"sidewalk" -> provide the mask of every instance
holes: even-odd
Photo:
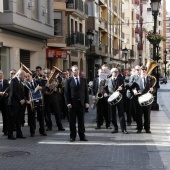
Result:
[[[0,169],[7,170],[19,169],[26,170],[98,170],[170,170],[170,101],[170,79],[167,84],[161,86],[158,92],[158,102],[160,107],[160,111],[152,111],[151,116],[151,128],[152,134],[147,134],[143,132],[142,134],[137,134],[135,129],[137,125],[134,123],[126,128],[130,134],[122,134],[119,130],[119,134],[111,134],[112,129],[109,130],[104,128],[99,130],[95,130],[96,125],[95,120],[95,111],[91,110],[86,115],[86,135],[89,142],[80,142],[78,136],[75,143],[69,143],[69,129],[67,120],[63,120],[63,124],[66,129],[66,132],[58,132],[56,126],[54,126],[52,131],[46,133],[49,135],[47,137],[43,137],[38,134],[38,127],[34,138],[29,137],[29,129],[26,125],[23,129],[23,132],[27,139],[18,139],[14,141],[6,140],[8,139],[0,134]]]

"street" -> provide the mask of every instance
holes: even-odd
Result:
[[[105,129],[105,125],[100,130],[95,130],[96,125],[95,118],[95,111],[90,109],[88,113],[85,113],[86,138],[90,141],[86,142],[79,141],[78,135],[75,142],[69,142],[69,128],[67,120],[63,120],[63,125],[67,130],[64,132],[58,132],[55,123],[53,123],[53,131],[47,132],[47,137],[40,136],[38,132],[39,127],[37,122],[37,127],[35,137],[29,137],[29,128],[26,124],[22,129],[25,137],[26,135],[26,139],[9,140],[0,131],[0,170],[74,170],[170,170],[170,97],[170,79],[167,84],[161,84],[158,93],[158,101],[160,109],[159,111],[152,111],[151,116],[151,128],[152,134],[148,134],[144,132],[141,134],[137,134],[135,129],[136,125],[134,121],[131,126],[127,126],[127,130],[130,134],[122,134],[119,128],[119,133],[115,134],[111,133],[113,129]],[[1,119],[1,130],[2,132],[2,117]],[[53,118],[53,122],[54,122],[54,115]]]

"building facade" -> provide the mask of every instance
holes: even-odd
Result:
[[[45,60],[46,39],[54,35],[53,29],[54,31],[53,12],[53,0],[12,0],[14,1],[7,0],[3,0],[3,13],[0,13],[0,39],[1,43],[0,52],[0,68],[4,71],[6,79],[8,76],[9,70],[13,68],[17,70],[20,68],[20,64],[21,62],[31,69],[35,69],[36,65],[40,65],[43,69],[46,65]]]

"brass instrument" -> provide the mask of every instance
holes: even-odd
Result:
[[[91,108],[93,111],[96,107],[99,100],[103,98],[103,93],[102,93],[105,86],[106,80],[104,79],[103,78],[100,82],[100,84],[98,90],[98,91],[94,100],[91,106]]]
[[[57,79],[57,77],[60,75],[58,74],[63,72],[58,68],[54,66],[53,67],[53,71],[51,75],[47,81],[47,82],[49,85],[49,86],[46,91],[45,94],[49,95],[53,93],[58,85],[59,83]]]

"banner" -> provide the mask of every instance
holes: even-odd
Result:
[[[67,51],[65,50],[53,49],[47,48],[46,51],[46,57],[49,58],[58,58],[67,59]]]

